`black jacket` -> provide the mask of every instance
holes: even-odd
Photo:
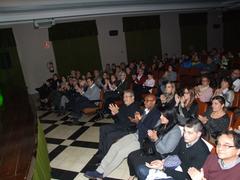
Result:
[[[201,138],[194,144],[188,148],[187,149],[186,144],[183,137],[182,137],[179,143],[176,148],[171,154],[176,155],[178,155],[181,161],[181,165],[183,172],[175,171],[174,169],[166,168],[165,170],[166,174],[172,177],[176,180],[181,180],[190,179],[187,172],[190,167],[194,167],[198,169],[201,169],[210,152],[207,146],[203,141]]]
[[[155,106],[146,116],[146,117],[137,124],[138,134],[139,138],[139,142],[142,143],[143,140],[146,136],[147,138],[147,130],[152,129],[155,127],[160,118],[161,113],[160,112]]]
[[[121,129],[125,130],[129,130],[133,132],[137,131],[136,130],[136,124],[130,121],[128,117],[134,117],[134,115],[136,111],[140,112],[142,111],[137,103],[134,102],[128,106],[125,105],[125,104],[120,107],[119,111],[114,117],[115,124]]]

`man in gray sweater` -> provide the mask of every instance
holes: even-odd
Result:
[[[98,87],[94,82],[95,81],[91,78],[87,78],[87,83],[88,87],[86,91],[84,92],[79,86],[75,87],[76,91],[78,92],[78,96],[75,99],[73,103],[72,111],[70,117],[75,121],[73,122],[77,123],[78,119],[81,118],[82,114],[81,115],[81,110],[85,108],[92,107],[96,107],[96,100],[97,102],[100,98],[100,91],[101,91]]]

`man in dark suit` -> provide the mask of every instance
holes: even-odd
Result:
[[[104,114],[108,114],[110,113],[109,108],[108,110],[109,104],[110,104],[117,100],[120,100],[122,97],[124,91],[128,89],[128,85],[129,86],[126,78],[126,74],[125,72],[121,72],[120,76],[120,80],[118,80],[117,85],[117,89],[113,91],[107,91],[104,95],[105,102],[104,105]]]
[[[112,144],[118,140],[119,139],[128,134],[136,132],[136,124],[130,121],[128,117],[134,117],[135,112],[140,112],[141,110],[138,104],[134,102],[134,94],[132,90],[125,90],[123,95],[123,99],[124,103],[120,108],[115,104],[110,104],[109,107],[113,116],[114,122],[114,124],[105,125],[100,127],[100,135],[98,152],[95,157],[96,157],[100,160],[104,157],[110,148]]]
[[[141,94],[143,85],[147,78],[144,74],[144,70],[140,68],[139,67],[137,76],[134,82],[133,83],[133,90],[135,94],[136,100],[139,101],[141,100]]]
[[[147,132],[149,129],[153,129],[154,127],[157,123],[160,117],[160,112],[155,106],[156,102],[156,98],[154,95],[150,94],[145,97],[145,99],[144,103],[145,107],[143,115],[138,112],[135,113],[135,117],[134,118],[130,118],[132,122],[136,123],[137,125],[137,132],[135,133],[129,134],[123,137],[113,144],[106,155],[101,162],[96,171],[87,171],[85,174],[86,177],[96,179],[96,178],[100,178],[100,179],[109,175],[112,171],[118,167],[125,158],[132,152],[136,150],[140,149],[140,145],[145,137],[147,137]]]
[[[137,177],[138,175],[139,180],[145,180],[147,177],[149,173],[149,168],[154,169],[158,169],[163,170],[166,174],[174,179],[178,180],[182,180],[191,179],[187,172],[190,167],[194,167],[198,169],[201,169],[210,152],[207,146],[203,140],[201,139],[202,131],[203,127],[201,123],[198,119],[191,118],[191,119],[187,121],[186,125],[184,127],[184,136],[180,141],[176,148],[171,154],[172,155],[177,155],[181,161],[181,164],[182,172],[178,171],[173,168],[168,168],[164,166],[164,161],[162,160],[158,160],[152,161],[148,167],[144,165],[139,166],[138,170],[136,171]]]

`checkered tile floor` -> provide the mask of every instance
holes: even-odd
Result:
[[[99,137],[99,127],[104,124],[113,123],[112,119],[104,119],[100,121],[95,122],[93,118],[95,116],[83,116],[80,120],[80,125],[71,125],[71,123],[67,116],[67,115],[58,117],[56,113],[43,111],[38,111],[38,116],[43,127],[47,143],[48,151],[49,153],[50,165],[52,169],[52,179],[67,180],[83,180],[88,179],[82,175],[88,170],[96,170],[95,161],[93,155],[97,152]],[[104,179],[128,179],[129,175],[128,167],[126,160],[108,177]]]

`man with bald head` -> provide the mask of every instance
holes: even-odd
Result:
[[[137,132],[135,133],[129,134],[123,137],[113,144],[106,155],[105,156],[96,170],[97,171],[87,171],[85,174],[86,177],[94,179],[102,179],[103,177],[107,177],[112,171],[116,169],[127,156],[132,152],[139,149],[144,138],[147,137],[147,132],[149,129],[153,129],[157,123],[160,117],[160,112],[155,106],[156,102],[156,98],[154,95],[150,94],[145,97],[144,102],[145,109],[143,115],[138,112],[135,113],[134,118],[130,118],[131,121],[137,124]]]

